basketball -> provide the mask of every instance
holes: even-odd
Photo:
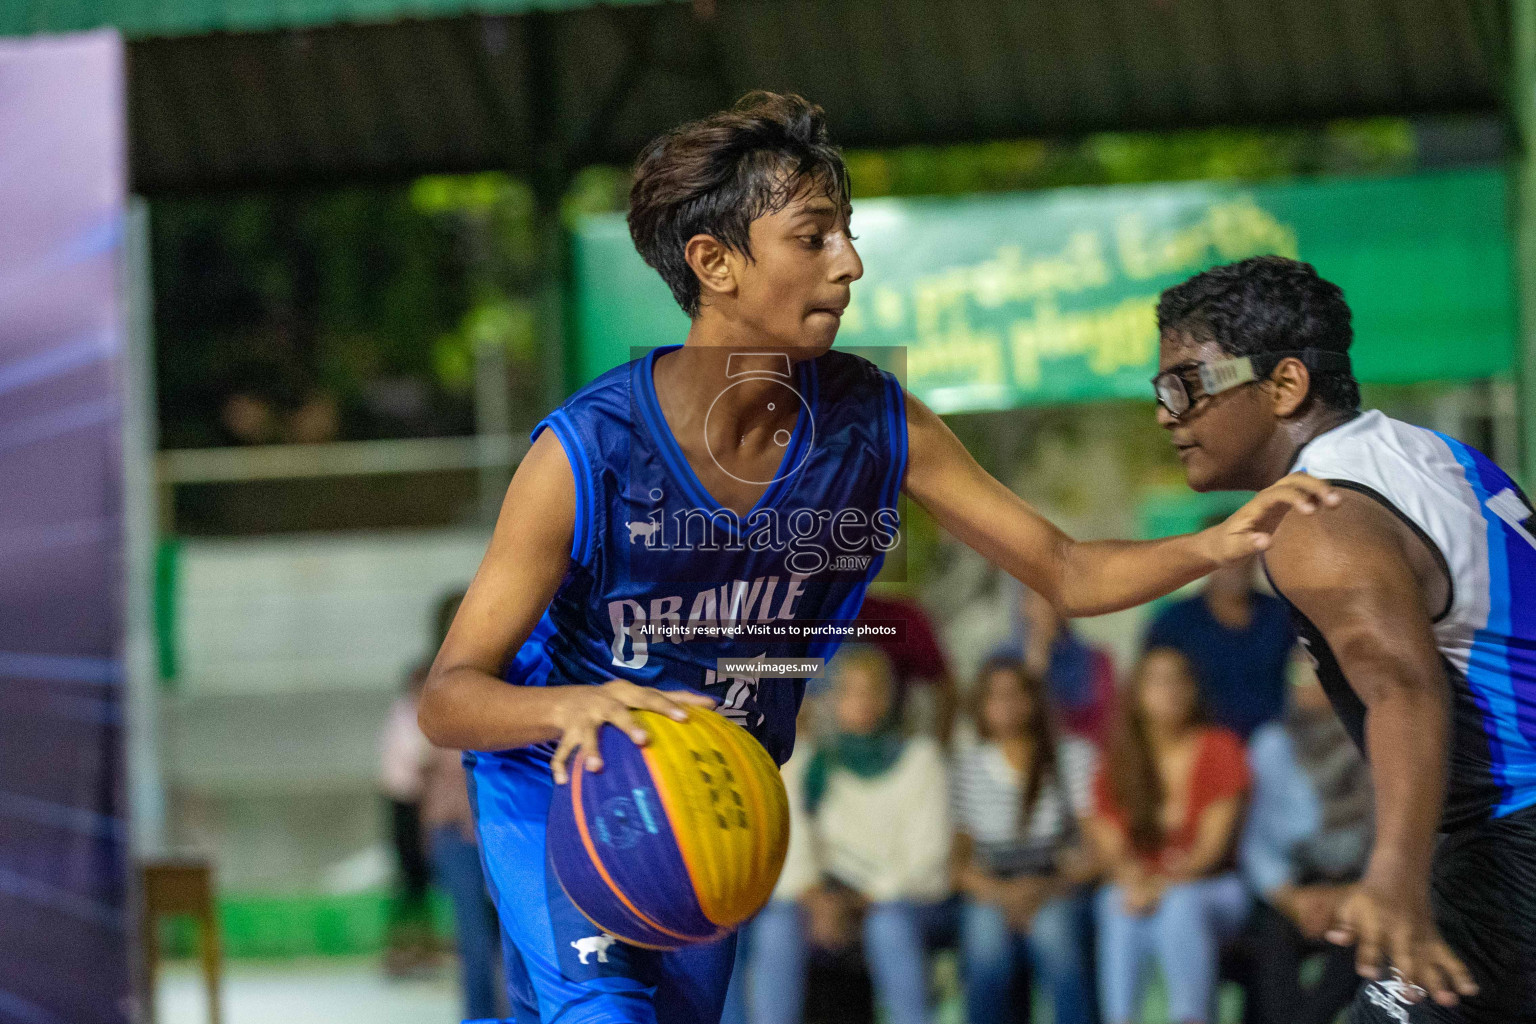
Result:
[[[598,738],[603,770],[589,773],[577,758],[567,784],[556,787],[548,817],[547,847],[554,873],[570,900],[599,928],[626,943],[667,950],[721,939],[763,907],[774,888],[786,854],[789,831],[787,795],[777,767],[762,746],[745,730],[714,712],[690,707],[686,723],[649,711],[632,712],[651,739],[641,747],[616,727],[604,726]]]

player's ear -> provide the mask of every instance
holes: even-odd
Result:
[[[1275,404],[1274,410],[1277,418],[1286,418],[1297,413],[1304,404],[1310,388],[1310,373],[1306,367],[1298,358],[1283,359],[1269,378],[1274,388]]]
[[[707,234],[698,234],[690,238],[685,247],[685,259],[699,279],[702,298],[707,299],[713,296],[734,294],[737,288],[736,274],[737,269],[732,250],[715,237]]]

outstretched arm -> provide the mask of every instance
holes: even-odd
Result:
[[[1259,494],[1223,524],[1194,534],[1152,541],[1075,541],[980,467],[942,420],[910,393],[906,398],[909,450],[904,489],[950,533],[1051,601],[1068,616],[1096,615],[1131,607],[1171,592],[1224,564],[1265,549],[1276,524],[1292,508],[1306,513],[1339,500],[1332,488],[1303,474],[1293,474]]]
[[[1276,587],[1321,631],[1349,683],[1366,706],[1365,737],[1375,795],[1376,844],[1361,884],[1341,907],[1330,939],[1358,944],[1357,965],[1362,976],[1378,977],[1385,957],[1407,982],[1425,989],[1447,1006],[1477,991],[1464,965],[1439,937],[1431,914],[1429,894],[1430,865],[1442,811],[1450,736],[1450,696],[1423,593],[1405,545],[1412,543],[1388,511],[1361,494],[1349,493],[1340,508],[1326,516],[1285,522],[1265,560]]]

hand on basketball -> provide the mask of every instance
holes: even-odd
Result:
[[[1261,491],[1235,512],[1223,523],[1206,530],[1214,560],[1222,564],[1247,558],[1268,548],[1282,519],[1293,510],[1305,514],[1338,504],[1342,497],[1336,488],[1305,473],[1298,472],[1287,476]]]
[[[706,695],[685,691],[663,691],[620,680],[614,680],[598,686],[574,685],[560,687],[563,692],[555,714],[556,723],[562,734],[551,759],[551,770],[556,784],[565,784],[569,777],[569,763],[572,755],[580,754],[585,771],[601,771],[602,763],[597,740],[598,734],[604,724],[610,724],[622,730],[639,746],[648,742],[648,735],[631,713],[632,709],[648,710],[667,715],[679,721],[687,720],[687,706],[714,708],[717,702]]]
[[[1460,997],[1477,995],[1478,987],[1465,965],[1440,937],[1426,901],[1383,891],[1365,882],[1355,887],[1339,908],[1326,937],[1337,945],[1357,944],[1357,971],[1363,978],[1378,979],[1383,977],[1383,960],[1396,970],[1406,988],[1405,997],[1415,1002],[1427,994],[1444,1007],[1456,1005]]]

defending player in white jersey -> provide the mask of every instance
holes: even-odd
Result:
[[[1367,979],[1352,1010],[1352,1022],[1470,1021],[1506,1024],[1536,1021],[1536,546],[1529,503],[1511,479],[1482,454],[1451,438],[1359,408],[1360,394],[1350,367],[1351,315],[1341,291],[1303,263],[1271,255],[1207,271],[1164,293],[1160,301],[1159,412],[1194,490],[1256,489],[1301,469],[1340,488],[1345,500],[1325,517],[1292,517],[1280,526],[1263,560],[1275,590],[1293,606],[1298,631],[1342,720],[1370,759],[1376,795],[1376,843],[1365,877],[1341,907],[1330,939],[1358,945],[1358,968]]]

